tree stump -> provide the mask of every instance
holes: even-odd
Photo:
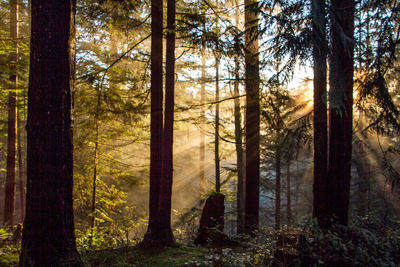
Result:
[[[214,232],[222,232],[224,228],[224,200],[225,196],[220,193],[216,193],[207,198],[205,205],[203,209],[199,227],[198,236],[195,241],[195,244],[205,245],[211,242],[212,244],[216,236]]]

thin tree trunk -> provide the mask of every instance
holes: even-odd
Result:
[[[372,59],[371,45],[370,38],[370,17],[369,10],[367,10],[366,19],[366,56],[366,69],[369,69]]]
[[[162,43],[163,13],[163,0],[151,0],[151,14],[152,18],[151,25],[152,34],[151,47],[151,119],[150,155],[150,178],[149,213],[149,220],[148,229],[143,241],[143,245],[155,245],[159,242],[158,237],[160,231],[159,212],[159,199],[161,183],[162,167],[162,158],[163,122],[163,112],[162,59],[163,50]]]
[[[240,46],[239,39],[240,38],[236,37],[235,42],[235,58],[234,56],[235,64],[234,98],[234,108],[235,130],[235,141],[237,161],[237,202],[237,234],[241,234],[244,233],[244,229],[245,215],[244,211],[245,209],[245,196],[244,171],[244,162],[243,139],[241,119],[241,110],[239,95],[239,82],[240,78],[239,76],[240,64],[239,60],[240,50]],[[236,28],[240,27],[239,26],[239,6],[237,1],[235,1],[236,6],[235,11],[235,18]]]
[[[102,87],[104,79],[104,75],[100,86],[97,91],[97,100],[95,118],[95,136],[93,166],[93,171],[92,190],[91,209],[91,213],[89,217],[90,230],[91,232],[89,243],[92,244],[92,240],[94,233],[95,224],[96,218],[96,203],[97,183],[98,169],[99,147],[99,118],[101,102],[101,95]]]
[[[236,97],[234,100],[235,135],[235,141],[237,160],[236,162],[237,164],[238,182],[237,187],[237,233],[239,234],[244,232],[244,222],[245,196],[245,192],[244,175],[243,177],[244,169],[243,146],[242,144],[243,140],[242,133],[241,120],[240,101],[238,97],[239,95],[239,62],[237,57],[235,57],[235,64],[236,66],[235,73],[234,96]]]
[[[92,244],[92,239],[94,235],[94,231],[96,224],[96,211],[97,207],[96,203],[97,193],[97,186],[99,163],[99,158],[100,150],[99,141],[100,122],[101,100],[105,77],[107,73],[104,72],[99,86],[97,89],[97,95],[96,108],[94,122],[95,123],[94,130],[95,134],[94,141],[93,172],[92,183],[92,188],[91,211],[89,218],[90,231],[91,233],[89,243]],[[114,60],[118,57],[118,41],[116,40],[114,34],[111,37],[111,42],[110,49],[111,59]],[[112,14],[112,16],[116,16],[116,14]],[[114,13],[117,11],[115,10],[112,12]]]
[[[295,193],[295,212],[294,216],[296,222],[299,214],[299,196],[300,186],[299,179],[300,181],[299,175],[299,163],[297,160],[296,165],[296,176]]]
[[[280,148],[277,148],[275,153],[276,155],[276,162],[275,166],[276,178],[275,191],[276,195],[275,204],[275,229],[279,230],[281,225],[281,161]]]
[[[216,77],[215,75],[216,83],[216,93],[215,100],[216,98],[215,117],[215,137],[214,135],[215,143],[215,149],[214,153],[215,165],[215,181],[216,185],[215,186],[216,192],[220,192],[220,167],[219,146],[219,123],[220,125],[219,117],[220,113],[219,104],[219,69],[220,57],[218,49],[219,46],[217,42],[217,45],[215,53],[215,65]],[[219,21],[218,17],[217,20],[216,25],[218,31],[219,29],[219,24],[218,26]],[[215,4],[217,9],[218,7],[218,0],[216,0]]]
[[[291,177],[290,168],[291,162],[292,161],[288,160],[287,165],[287,219],[289,226],[292,222],[292,218],[291,205]]]
[[[259,92],[259,70],[258,47],[258,30],[257,32],[258,16],[254,11],[257,6],[257,0],[245,0],[245,45],[244,49],[245,59],[245,78],[246,100],[246,175],[245,226],[245,230],[248,234],[252,232],[258,227],[259,215],[259,193],[260,159],[260,115]]]
[[[96,206],[96,201],[97,181],[97,177],[98,157],[98,138],[97,136],[95,141],[94,156],[93,174],[92,187],[92,191],[91,208],[91,212],[90,217],[89,215],[90,221],[91,237],[93,236],[94,226],[95,228]],[[95,135],[98,136],[98,134]]]
[[[367,179],[368,181],[368,172],[369,172],[368,168],[370,163],[368,161],[367,155],[367,151],[361,147],[358,151],[358,157],[359,159],[353,161],[354,166],[356,167],[359,179],[358,182],[357,195],[359,196],[359,200],[357,203],[357,212],[359,216],[365,216],[367,213],[367,205],[368,201],[367,196],[368,184]]]
[[[332,0],[331,7],[331,12],[332,24],[331,28],[332,42],[332,49],[330,63],[330,73],[329,80],[330,84],[329,97],[329,161],[328,168],[330,185],[329,187],[330,193],[329,197],[331,209],[330,217],[336,222],[347,226],[348,220],[349,194],[350,190],[352,142],[352,115],[353,93],[353,52],[354,44],[353,40],[354,24],[354,14],[355,6],[354,1],[340,0]]]
[[[24,184],[23,167],[22,147],[21,138],[20,113],[18,108],[17,111],[17,141],[18,165],[19,187],[20,215],[20,219],[21,223],[23,223],[24,217],[24,204],[25,188]]]
[[[220,192],[220,168],[219,147],[219,58],[217,55],[215,59],[216,79],[216,103],[215,116],[215,156],[214,154],[215,160],[215,170],[216,188],[215,186],[216,192]]]
[[[160,233],[159,238],[163,246],[164,245],[170,245],[175,242],[171,228],[171,202],[172,194],[173,172],[173,138],[174,116],[174,96],[175,74],[175,0],[167,0],[167,31],[166,58],[166,85],[164,126],[163,137],[163,165],[161,181],[161,187],[159,201],[160,225]]]
[[[329,207],[328,202],[328,194],[327,159],[328,145],[327,128],[327,70],[326,66],[327,54],[326,26],[325,11],[325,0],[312,0],[312,6],[313,38],[314,42],[313,46],[314,76],[313,84],[314,90],[313,94],[314,114],[313,122],[314,124],[314,160],[313,207],[313,215],[322,227],[326,224],[328,211]]]
[[[27,187],[26,216],[24,222],[21,251],[19,266],[83,266],[76,248],[74,229],[73,201],[72,197],[73,187],[73,145],[71,111],[71,93],[74,83],[75,10],[76,6],[75,1],[38,0],[32,2],[31,47],[30,61],[28,118],[27,125]]]
[[[199,174],[199,178],[200,198],[200,206],[202,203],[201,195],[205,193],[206,189],[205,170],[205,132],[204,134],[205,128],[205,110],[204,106],[205,100],[205,59],[204,50],[203,53],[201,57],[201,79],[200,98],[201,96],[200,103],[201,107],[200,118],[201,122],[200,127],[201,128],[200,135],[200,152],[199,169],[200,167]]]
[[[10,83],[11,87],[8,96],[8,124],[7,147],[7,159],[5,193],[4,218],[4,224],[9,225],[13,225],[14,221],[15,197],[15,185],[16,183],[15,179],[16,159],[16,116],[17,100],[16,95],[18,79],[17,71],[18,53],[18,7],[17,0],[10,0],[10,36],[15,50],[16,51],[10,54]]]

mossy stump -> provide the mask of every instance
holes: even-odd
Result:
[[[216,230],[223,232],[224,226],[224,202],[225,196],[220,193],[215,193],[207,198],[205,205],[203,209],[197,238],[194,240],[195,244],[206,245],[210,243],[214,243],[215,236],[216,235],[212,233]]]

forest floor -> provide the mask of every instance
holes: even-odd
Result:
[[[312,224],[306,224],[301,227],[292,228],[288,227],[278,231],[270,230],[260,231],[256,237],[245,236],[229,238],[225,240],[221,238],[216,239],[216,243],[212,243],[205,247],[196,246],[189,242],[185,244],[179,243],[174,246],[161,249],[151,248],[143,248],[131,246],[107,249],[80,247],[79,252],[86,267],[95,267],[99,266],[112,267],[138,266],[143,267],[176,267],[180,266],[193,267],[200,267],[218,266],[222,267],[271,266],[272,261],[282,266],[400,266],[400,225],[396,224],[391,227],[384,227],[380,224],[373,223],[368,219],[368,223],[350,226],[334,226],[327,231],[323,231]],[[20,249],[20,239],[16,242],[9,238],[5,238],[5,233],[0,227],[0,266],[17,266]]]
[[[140,249],[135,247],[131,247],[109,250],[81,252],[82,259],[86,266],[121,266],[119,267],[128,266],[158,267],[177,266],[202,266],[193,264],[193,263],[198,262],[200,263],[208,254],[208,250],[200,247],[195,247],[180,245],[175,246],[177,247],[170,247],[162,249],[158,249],[154,248],[150,249]]]
[[[128,247],[115,249],[80,251],[81,257],[85,267],[126,267],[130,266],[145,267],[179,267],[184,266],[188,267],[203,266],[245,266],[240,263],[235,264],[235,260],[243,261],[246,257],[247,260],[249,256],[242,248],[207,248],[195,246],[191,246],[178,244],[174,247],[145,249],[134,247]],[[0,266],[18,266],[18,254],[15,250],[14,253],[0,253]]]

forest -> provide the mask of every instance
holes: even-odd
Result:
[[[400,58],[400,0],[101,0],[0,0],[0,266],[173,266],[272,266],[400,266]]]

